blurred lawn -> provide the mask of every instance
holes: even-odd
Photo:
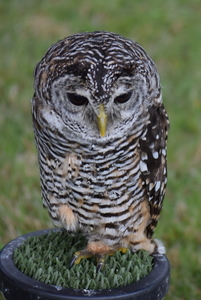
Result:
[[[12,239],[27,232],[52,227],[48,215],[41,205],[37,159],[32,129],[30,107],[30,100],[33,94],[33,71],[36,64],[42,57],[49,46],[64,37],[80,31],[106,30],[115,32],[135,40],[141,44],[156,62],[162,81],[164,102],[170,118],[171,126],[168,147],[168,159],[169,181],[162,215],[155,236],[163,240],[167,248],[167,255],[171,263],[172,270],[170,290],[165,300],[194,300],[201,299],[201,201],[200,197],[201,183],[201,67],[200,59],[201,55],[201,0],[154,0],[150,1],[140,0],[101,0],[75,0],[71,1],[61,0],[57,1],[49,0],[0,0],[0,88],[1,92],[0,103],[0,248],[6,243]]]

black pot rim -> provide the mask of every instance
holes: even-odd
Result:
[[[0,252],[0,288],[4,296],[14,288],[17,292],[25,291],[32,295],[31,299],[65,299],[74,300],[90,298],[92,300],[97,300],[116,299],[120,300],[127,299],[133,299],[138,300],[147,299],[163,299],[168,290],[169,285],[170,269],[169,261],[165,255],[154,255],[154,267],[150,273],[142,279],[137,282],[121,287],[111,289],[97,290],[78,290],[67,288],[63,288],[43,283],[27,276],[18,270],[15,266],[12,260],[14,249],[19,246],[30,236],[37,236],[47,234],[50,230],[59,231],[63,229],[47,229],[29,233],[15,239],[7,244]],[[153,294],[153,298],[149,297]],[[16,300],[19,298],[15,297]]]

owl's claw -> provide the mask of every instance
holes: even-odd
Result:
[[[96,271],[97,273],[101,271],[103,269],[105,261],[105,255],[101,256],[97,256],[97,264]]]
[[[72,268],[74,264],[79,264],[83,257],[84,258],[88,258],[94,255],[92,255],[92,254],[84,250],[79,251],[75,252],[70,262],[69,268]]]
[[[80,252],[76,252],[76,254],[75,252],[70,262],[69,268],[71,269],[74,264],[78,258],[79,255],[76,255]],[[80,258],[79,262],[81,260]]]

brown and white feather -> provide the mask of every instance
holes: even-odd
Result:
[[[144,249],[151,253],[160,251],[158,242],[151,239],[161,211],[167,180],[166,151],[167,134],[169,126],[168,118],[162,100],[159,77],[154,63],[139,44],[112,33],[102,32],[76,34],[62,40],[51,47],[38,65],[35,72],[35,92],[32,102],[33,125],[38,152],[43,203],[48,210],[54,224],[63,227],[71,233],[81,230],[89,240],[89,247],[97,243],[114,250],[124,246],[135,250]],[[96,119],[98,107],[101,103],[105,106],[108,119],[106,135],[102,138],[97,128]],[[77,93],[88,100],[81,107],[74,105],[68,99],[69,93]],[[116,103],[115,98],[130,91],[131,97],[126,103]]]

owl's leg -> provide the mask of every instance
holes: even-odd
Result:
[[[97,272],[101,270],[104,264],[105,259],[106,255],[112,255],[110,254],[114,253],[114,249],[110,247],[105,245],[103,242],[99,241],[89,241],[85,249],[75,252],[70,263],[70,269],[74,264],[79,264],[82,258],[88,258],[93,256],[97,257]]]

